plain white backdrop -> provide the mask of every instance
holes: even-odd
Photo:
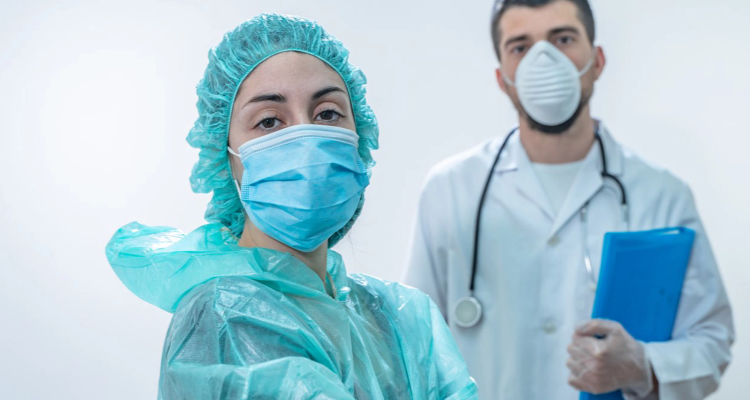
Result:
[[[251,1],[3,1],[0,5],[0,367],[0,399],[147,399],[156,397],[161,349],[171,315],[131,295],[110,269],[103,250],[115,229],[133,220],[152,225],[173,225],[187,232],[200,225],[209,196],[192,194],[187,178],[198,154],[184,140],[197,115],[195,87],[207,63],[207,51],[221,40],[223,33],[258,13],[269,11],[301,15],[318,21],[351,49],[352,59],[369,77],[369,101],[381,122],[381,144],[365,211],[349,237],[336,247],[344,255],[350,272],[364,272],[397,281],[402,277],[419,189],[429,168],[439,160],[494,136],[503,135],[515,124],[516,116],[494,81],[495,62],[488,25],[492,0],[448,1],[255,0]],[[734,308],[738,340],[734,347],[734,359],[714,400],[745,399],[750,390],[750,266],[746,233],[750,222],[750,131],[748,123],[750,112],[750,2],[743,0],[592,0],[598,24],[598,40],[608,56],[608,66],[594,93],[593,111],[623,143],[686,180],[693,188]]]

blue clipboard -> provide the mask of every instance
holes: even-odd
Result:
[[[605,234],[602,259],[592,318],[618,321],[635,339],[645,342],[663,342],[671,339],[685,276],[692,250],[695,234],[691,229],[680,227],[638,232],[615,232]],[[596,395],[582,392],[579,400],[624,400],[621,390],[611,393]]]

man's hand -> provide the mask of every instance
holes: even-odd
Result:
[[[568,347],[569,358],[567,364],[570,371],[569,384],[578,390],[594,394],[608,393],[620,389],[632,391],[640,397],[644,397],[653,391],[654,384],[650,364],[646,358],[644,346],[633,338],[618,322],[603,320],[591,320],[577,327],[572,342]]]

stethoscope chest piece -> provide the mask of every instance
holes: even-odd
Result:
[[[452,312],[455,323],[459,326],[465,328],[469,328],[474,326],[478,323],[482,316],[482,309],[481,305],[477,299],[473,297],[465,297],[460,299],[454,304]]]

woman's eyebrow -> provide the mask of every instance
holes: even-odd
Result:
[[[338,87],[334,86],[329,86],[319,90],[315,93],[313,94],[311,98],[312,100],[316,100],[332,92],[339,92],[346,93],[344,90]]]
[[[254,103],[268,101],[284,103],[288,100],[282,95],[278,94],[263,94],[254,97],[249,100],[243,107],[249,105],[247,104]]]

